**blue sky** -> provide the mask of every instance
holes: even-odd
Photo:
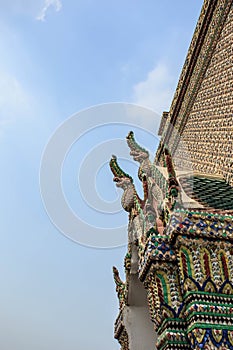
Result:
[[[115,350],[120,348],[113,338],[113,323],[118,311],[118,307],[111,270],[112,265],[118,266],[123,276],[123,258],[127,248],[103,249],[89,248],[76,243],[62,235],[51,222],[44,208],[40,193],[39,180],[41,157],[48,141],[58,126],[76,113],[81,123],[84,114],[78,112],[102,103],[121,102],[137,104],[154,110],[156,115],[169,108],[170,104],[203,1],[168,0],[126,1],[111,2],[104,0],[97,1],[51,0],[0,0],[1,11],[0,18],[0,153],[1,165],[0,180],[1,203],[0,264],[0,300],[1,304],[0,321],[1,325],[0,348],[9,350],[61,350],[92,349]],[[127,214],[121,211],[118,217],[99,216],[98,209],[92,214],[82,201],[77,183],[78,170],[87,155],[101,143],[118,138],[124,138],[130,127],[119,125],[115,127],[107,126],[96,129],[74,144],[64,163],[63,176],[63,188],[70,206],[86,221],[93,225],[109,227],[113,222],[124,226],[127,222]],[[95,170],[97,191],[105,202],[117,199],[119,208],[119,194],[112,183],[112,176],[106,163],[107,159],[95,157],[99,170]],[[157,139],[136,128],[138,142],[155,152]],[[138,168],[123,160],[124,167],[135,175]],[[94,181],[89,172],[83,186],[84,191]],[[109,114],[109,123],[120,123],[122,118]],[[154,121],[148,118],[140,122],[150,128]],[[101,127],[101,117],[93,112],[92,116]],[[107,143],[110,153],[117,153],[117,149]],[[138,122],[129,118],[124,121],[131,125]],[[140,184],[135,181],[140,193]]]

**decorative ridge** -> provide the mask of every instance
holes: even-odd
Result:
[[[186,118],[187,114],[191,107],[198,91],[198,88],[201,83],[215,48],[218,36],[225,21],[227,15],[232,5],[232,1],[226,0],[221,1],[217,0],[206,0],[204,3],[188,52],[185,63],[182,70],[178,84],[171,106],[167,125],[165,127],[163,135],[163,139],[160,143],[157,153],[157,160],[161,158],[164,146],[164,144],[169,142],[170,136],[172,132],[172,126],[174,126],[179,115],[183,117],[179,129],[179,134],[183,125],[183,119]],[[206,53],[201,54],[203,46],[209,37],[208,49]],[[186,100],[186,111],[181,113],[180,110],[184,102]],[[211,27],[211,23],[216,18],[218,21],[218,25]],[[187,93],[189,87],[192,82],[192,89]],[[194,78],[194,71],[198,70],[195,74],[198,78]],[[174,145],[173,152],[176,146],[176,145],[174,141]],[[209,33],[210,29],[214,32]]]

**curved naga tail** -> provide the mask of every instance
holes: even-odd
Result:
[[[123,171],[120,167],[117,161],[117,157],[114,155],[112,155],[112,157],[109,163],[110,167],[110,168],[112,172],[115,177],[121,178],[125,177],[130,179],[132,183],[133,181],[133,180],[131,176]]]
[[[114,266],[113,267],[113,274],[114,280],[116,284],[116,285],[121,286],[123,286],[125,284],[121,279],[119,276],[119,272],[117,268]]]
[[[139,145],[135,140],[133,131],[130,131],[126,138],[128,146],[129,146],[130,150],[130,154],[133,158],[136,161],[140,163],[140,166],[138,170],[138,176],[141,181],[143,181],[143,176],[145,173],[147,177],[151,175],[151,163],[149,159],[149,152],[144,148]]]
[[[128,145],[130,149],[132,154],[130,155],[133,155],[133,152],[142,152],[148,155],[148,159],[149,157],[149,152],[145,149],[140,146],[135,140],[133,131],[130,131],[126,138],[127,142]]]
[[[125,283],[121,280],[119,276],[119,272],[117,268],[115,267],[113,267],[113,275],[116,286],[116,293],[117,291],[120,307],[121,308],[123,307],[126,301],[126,283]]]

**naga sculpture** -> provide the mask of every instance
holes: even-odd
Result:
[[[151,174],[151,163],[149,159],[149,152],[145,149],[140,146],[135,140],[133,131],[130,131],[126,138],[128,146],[129,146],[130,150],[130,154],[133,158],[136,161],[140,163],[138,174],[139,179],[142,181],[144,175],[148,178]]]
[[[169,220],[170,216],[174,209],[179,207],[181,203],[180,189],[173,164],[171,155],[168,149],[165,147],[164,156],[168,174],[167,183],[166,197],[164,200],[164,195],[156,180],[152,165],[149,159],[149,152],[136,143],[134,136],[134,132],[130,131],[127,137],[127,143],[130,149],[130,154],[134,160],[140,163],[138,174],[139,179],[143,182],[144,199],[141,199],[138,195],[134,185],[132,177],[123,171],[118,164],[116,156],[112,156],[110,163],[110,167],[114,177],[113,181],[116,182],[116,186],[123,189],[124,192],[121,200],[122,206],[129,214],[131,232],[137,232],[139,236],[143,236],[138,227],[139,213],[142,213],[144,224],[143,232],[148,232],[151,228],[156,226],[157,232],[162,235],[165,227]],[[136,237],[138,235],[132,234],[132,237]],[[137,217],[137,221],[133,219]]]
[[[161,190],[157,184],[153,176],[152,165],[149,159],[149,152],[138,144],[135,140],[133,131],[130,131],[126,138],[128,145],[130,149],[130,154],[134,160],[140,163],[138,174],[139,178],[142,182],[145,175],[147,180],[148,186],[148,199],[144,213],[146,217],[146,221],[148,226],[148,229],[154,226],[156,220],[157,226],[162,232],[164,228],[160,219],[159,218],[159,212],[158,208],[163,199],[163,196]]]
[[[147,181],[144,175],[143,178],[144,198],[143,200],[139,197],[135,188],[132,177],[125,173],[120,167],[117,162],[117,157],[113,155],[110,161],[110,167],[114,177],[113,181],[116,182],[116,186],[124,190],[121,201],[123,207],[125,211],[129,212],[130,219],[132,219],[139,214],[138,208],[143,209],[145,205],[148,195]]]

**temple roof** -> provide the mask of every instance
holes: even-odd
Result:
[[[192,177],[188,177],[180,178],[179,180],[181,184],[183,189],[188,196],[200,203],[205,207],[224,210],[233,210],[233,188],[228,184],[223,180],[225,179],[203,176],[199,175],[195,175]]]

